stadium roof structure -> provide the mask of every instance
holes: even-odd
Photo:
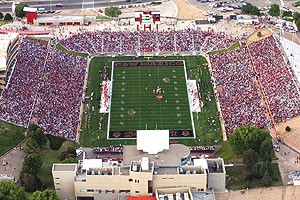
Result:
[[[24,7],[23,10],[25,12],[37,12],[37,8],[29,7]]]
[[[163,151],[164,150],[168,150],[169,148],[169,130],[137,130],[137,150],[143,150],[141,151],[146,152],[149,154],[156,154]]]
[[[17,33],[7,33],[5,34],[0,34],[0,71],[6,70],[7,66],[6,65],[7,56],[8,49],[12,41],[16,39],[17,38],[19,34]]]

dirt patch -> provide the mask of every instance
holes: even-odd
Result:
[[[204,18],[205,17],[200,10],[196,7],[187,3],[185,0],[171,0],[177,5],[178,11],[177,17],[178,19],[191,20],[200,18]]]
[[[276,128],[277,132],[283,139],[286,144],[299,152],[300,152],[300,117],[296,117],[298,118],[294,118],[282,123],[277,125]],[[288,126],[292,129],[291,130],[290,132],[285,131],[286,126]]]
[[[272,34],[267,28],[263,28],[261,29],[260,29],[251,34],[247,39],[247,44],[251,44],[253,42],[261,40],[272,35]],[[258,35],[256,34],[260,31],[262,35],[261,37],[256,36]]]
[[[216,193],[216,200],[225,200],[242,199],[246,199],[253,200],[251,199],[268,200],[295,200],[299,199],[300,193],[300,186],[279,186],[281,187],[276,187],[262,188],[245,190],[231,191],[227,193]]]

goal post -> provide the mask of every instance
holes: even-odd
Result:
[[[148,59],[148,60],[153,58],[154,57],[154,53],[152,52],[144,52],[144,58]]]

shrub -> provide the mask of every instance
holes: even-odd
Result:
[[[288,132],[292,131],[290,130],[292,129],[288,126],[286,126],[285,130]]]
[[[65,139],[63,138],[51,135],[47,134],[49,135],[46,135],[46,136],[48,139],[50,143],[50,147],[52,150],[56,150],[60,149],[61,145],[64,143]]]

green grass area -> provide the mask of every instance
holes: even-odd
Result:
[[[113,84],[112,92],[113,92],[112,98],[110,120],[110,131],[124,131],[143,130],[147,129],[152,130],[192,130],[192,126],[189,105],[184,67],[182,66],[176,67],[171,66],[167,67],[152,66],[150,67],[114,67]],[[161,94],[153,93],[153,90],[159,90],[160,88]],[[157,100],[155,96],[163,96],[163,100]],[[165,78],[168,82],[163,82]],[[134,110],[134,114],[129,112]]]
[[[18,144],[24,139],[24,135],[25,129],[21,127],[16,126],[2,121],[0,121],[0,139],[1,143],[0,148],[0,156],[7,152],[8,151],[13,148]]]
[[[149,60],[185,60],[187,73],[188,78],[197,80],[200,87],[201,98],[204,104],[202,111],[198,115],[194,113],[193,115],[194,119],[196,135],[196,139],[175,140],[187,145],[210,145],[214,144],[214,140],[219,140],[220,142],[222,137],[221,134],[220,124],[217,114],[216,116],[217,110],[216,103],[212,85],[208,68],[203,65],[206,61],[204,57],[200,56],[188,56],[184,57],[176,56],[171,57],[154,57]],[[134,57],[96,57],[90,62],[88,83],[86,91],[86,96],[90,96],[93,91],[94,95],[93,101],[89,98],[85,99],[84,113],[82,119],[80,142],[82,146],[98,146],[117,145],[122,144],[126,145],[131,144],[135,144],[135,140],[107,140],[107,127],[108,115],[104,114],[104,122],[101,130],[98,129],[100,116],[99,111],[99,101],[100,95],[99,86],[102,81],[101,73],[105,64],[109,65],[108,74],[110,78],[111,63],[113,61],[138,60],[148,60],[141,57],[138,58]],[[210,118],[214,121],[214,125],[211,127],[207,120]],[[196,71],[197,65],[201,69],[201,73]]]
[[[218,151],[219,152],[216,152],[215,156],[220,157],[222,157],[223,158],[225,163],[231,163],[242,162],[243,158],[241,155],[236,155],[236,154],[233,149],[229,143],[229,141],[225,142],[224,142],[222,146]]]
[[[249,173],[249,169],[245,166],[235,166],[233,167],[226,167],[226,174],[230,177],[227,181],[227,189],[234,190],[244,189],[249,188],[255,188],[264,187],[263,184],[262,179],[254,179],[254,180],[250,182],[246,180],[246,177]],[[272,181],[272,186],[278,186],[283,185],[281,178],[279,169],[278,164],[272,164],[275,176],[273,182]]]
[[[60,149],[55,151],[50,148],[49,141],[43,148],[42,146],[40,154],[43,159],[43,164],[39,171],[37,175],[38,175],[42,182],[47,188],[54,189],[52,174],[52,171],[51,173],[53,163],[58,163],[60,162],[60,158],[61,152],[66,151],[68,147],[73,147],[77,148],[80,146],[79,145],[73,142],[69,141],[65,141],[62,145]]]
[[[238,40],[237,42],[232,45],[228,48],[226,49],[222,49],[214,51],[212,51],[207,54],[212,55],[219,53],[221,53],[234,50],[235,49],[240,47],[240,44]]]
[[[0,20],[0,26],[4,25],[8,23],[9,23],[13,22],[9,20]]]
[[[111,20],[111,18],[106,16],[97,16],[96,19],[99,20]]]
[[[89,54],[88,53],[84,53],[75,51],[73,51],[66,49],[63,45],[59,44],[58,45],[57,43],[56,48],[64,52],[75,55],[86,57],[88,57]]]

